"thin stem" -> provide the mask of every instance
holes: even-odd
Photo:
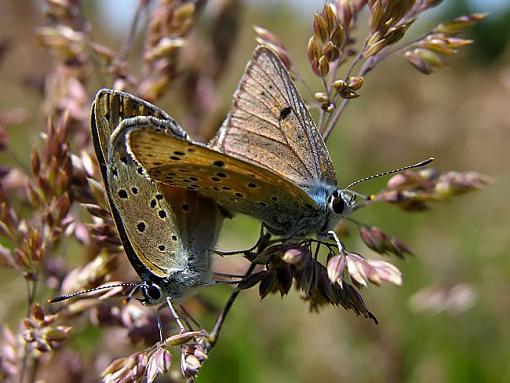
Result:
[[[21,160],[17,154],[12,148],[8,148],[7,151],[7,152],[17,164],[18,166],[24,170],[26,174],[29,174],[30,172],[28,168]]]
[[[328,94],[332,90],[333,86],[332,85],[334,80],[335,80],[339,67],[346,61],[342,61],[341,57],[335,61],[331,63],[330,68],[329,75],[331,79],[329,88],[328,86],[327,88]]]
[[[323,133],[323,137],[325,141],[326,141],[336,124],[342,114],[350,99],[343,99],[340,105],[335,111],[335,112],[330,115]]]
[[[319,131],[321,131],[323,127],[323,125],[327,119],[325,119],[325,113],[323,109],[321,108],[320,107],[319,124]]]
[[[83,6],[82,2],[78,2],[78,7],[80,15],[80,19],[82,22],[82,30],[84,33],[86,45],[85,46],[88,52],[87,52],[91,60],[95,76],[100,85],[104,85],[105,81],[102,75],[101,66],[96,56],[91,38],[90,39],[89,31],[85,31],[84,24],[85,26],[85,20],[84,15]]]
[[[350,217],[345,217],[345,219],[353,223],[359,227],[364,227],[369,228],[370,226],[370,225],[363,223]]]
[[[309,97],[311,97],[314,101],[314,93],[312,89],[304,79],[297,73],[293,71],[292,74],[297,81],[301,82],[301,83],[306,91],[309,93]]]
[[[323,133],[324,140],[327,140],[333,129],[340,118],[347,105],[352,99],[343,99],[339,107],[337,108],[328,121],[328,123]],[[365,61],[357,75],[362,77],[364,76],[375,67],[375,65],[387,57],[383,55],[384,51],[383,49],[380,53],[372,57]],[[348,73],[355,67],[352,64]],[[379,58],[381,56],[384,57]],[[360,54],[357,55],[360,56]]]
[[[344,98],[339,108],[329,115],[325,122],[324,127],[320,125],[321,131],[325,141],[328,138],[344,110],[349,100]],[[363,58],[363,54],[367,46],[369,37],[367,37],[358,53],[351,63],[346,73],[345,78],[346,79],[350,78],[352,72],[357,65]]]
[[[325,119],[326,112],[323,110],[322,105],[319,105],[319,109],[320,113],[319,118],[319,130],[321,130],[323,125],[324,124],[326,120]],[[330,97],[329,92],[330,94],[330,89],[328,88],[328,84],[325,77],[322,77],[321,79],[324,89],[325,93],[327,94],[328,98]]]
[[[349,68],[346,73],[345,77],[346,79],[350,77],[352,72],[358,63],[362,60],[364,52],[367,46],[369,37],[367,37],[367,38],[364,42],[361,48],[358,52],[356,56],[351,63],[350,67]]]
[[[36,280],[31,282],[26,279],[27,287],[27,304],[28,302],[26,316],[29,317],[31,313],[31,308],[34,303],[38,285],[37,280],[38,282],[38,275],[36,275]],[[29,343],[25,342],[23,350],[23,355],[19,382],[23,383],[24,381],[25,374],[27,371],[29,347]],[[33,367],[32,365],[32,371],[29,371],[30,376],[34,376],[35,372],[33,370],[35,367],[35,363]],[[29,380],[33,382],[33,379]]]
[[[209,339],[209,343],[208,352],[214,347],[217,342],[222,328],[228,314],[235,301],[241,290],[236,286],[230,295],[228,300],[215,323],[214,327],[210,334]],[[253,271],[256,265],[252,263],[245,274],[245,277],[249,276]]]
[[[129,32],[127,37],[122,47],[121,48],[117,57],[118,62],[122,62],[126,59],[128,55],[132,45],[135,38],[138,25],[140,18],[145,7],[144,2],[140,1],[131,24]]]
[[[428,33],[398,48],[391,50],[387,47],[383,49],[377,54],[366,60],[363,64],[357,75],[363,77],[369,72],[374,69],[375,66],[393,54],[399,53],[408,49],[414,44],[426,37]],[[341,116],[347,105],[351,99],[343,99],[340,105],[329,117],[326,122],[326,127],[322,130],[324,141],[328,138]],[[346,78],[350,76],[356,65],[358,64],[362,57],[363,50],[365,49],[368,39],[368,37],[363,46],[347,71]]]

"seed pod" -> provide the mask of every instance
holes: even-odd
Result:
[[[336,91],[338,92],[342,92],[346,87],[347,89],[347,85],[346,81],[342,80],[336,80],[333,82],[333,86],[334,86]]]
[[[359,90],[362,86],[364,82],[364,78],[361,76],[356,76],[354,77],[350,77],[347,81],[347,86],[351,91],[355,91]]]
[[[344,255],[340,254],[330,258],[327,264],[327,269],[328,277],[332,283],[337,283],[341,284],[342,276],[346,266],[346,260]]]
[[[420,72],[424,74],[431,74],[435,71],[433,67],[428,63],[412,51],[408,51],[404,53],[404,56],[408,62]]]
[[[340,52],[338,48],[337,48],[330,40],[326,45],[323,51],[325,56],[329,62],[330,62],[334,61],[338,59],[340,55]]]
[[[328,59],[324,56],[323,56],[319,59],[318,63],[318,67],[319,71],[321,77],[324,77],[328,74],[329,70],[329,63]]]
[[[314,94],[316,100],[320,103],[324,103],[329,101],[329,98],[327,94],[322,92],[318,92]]]
[[[313,28],[313,35],[319,39],[323,44],[327,42],[329,38],[328,28],[326,23],[319,14],[315,13],[314,15]]]

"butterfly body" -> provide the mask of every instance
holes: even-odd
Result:
[[[174,299],[182,296],[185,290],[212,283],[210,268],[211,262],[210,253],[216,241],[223,217],[218,205],[213,201],[194,192],[155,183],[144,174],[143,170],[127,153],[124,138],[112,140],[114,130],[136,116],[156,116],[170,126],[174,135],[186,135],[168,115],[154,106],[126,93],[103,89],[98,92],[92,108],[91,122],[94,147],[100,167],[112,214],[125,251],[133,267],[143,281],[141,288],[144,304],[158,304],[167,298]]]

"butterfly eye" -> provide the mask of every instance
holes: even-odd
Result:
[[[150,283],[144,291],[148,299],[151,300],[156,301],[160,299],[161,297],[161,290],[159,286],[153,283]]]
[[[341,215],[345,208],[345,203],[342,197],[336,193],[334,193],[330,198],[330,209],[336,214]]]

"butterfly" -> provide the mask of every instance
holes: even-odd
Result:
[[[206,145],[194,141],[182,132],[176,133],[168,122],[156,116],[148,116],[135,122],[121,125],[113,135],[127,136],[127,151],[145,170],[150,178],[163,185],[193,190],[213,199],[228,210],[244,213],[259,218],[272,233],[289,237],[304,236],[314,232],[323,237],[344,217],[354,209],[356,194],[338,188],[334,168],[325,143],[283,63],[273,51],[260,45],[255,50],[236,91],[231,109],[213,141]]]
[[[165,122],[175,136],[186,135],[170,116],[154,106],[127,93],[102,88],[97,94],[91,110],[91,132],[95,153],[98,160],[110,207],[119,236],[129,260],[142,281],[138,287],[141,292],[143,303],[149,305],[161,304],[166,300],[172,310],[169,300],[181,297],[187,289],[211,284],[211,250],[214,246],[223,220],[223,213],[217,204],[209,198],[181,188],[176,188],[154,182],[144,174],[143,170],[126,152],[125,136],[112,141],[112,134],[115,129],[127,125],[131,126],[144,116],[151,116]]]

